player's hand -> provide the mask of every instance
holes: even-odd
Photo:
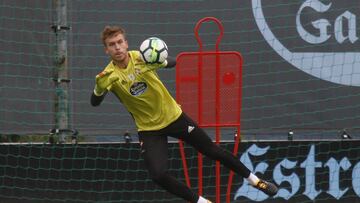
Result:
[[[109,71],[104,71],[98,74],[95,79],[96,84],[95,86],[94,93],[96,96],[100,96],[103,95],[104,92],[106,92],[107,88],[115,82],[119,80],[119,77],[117,76],[112,75],[113,70]]]
[[[161,63],[161,67],[166,67],[168,64],[168,62],[165,58],[164,62]]]

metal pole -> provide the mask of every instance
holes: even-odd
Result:
[[[55,116],[55,131],[59,137],[59,143],[64,143],[66,136],[70,135],[69,124],[69,85],[70,81],[69,76],[67,52],[67,31],[71,29],[67,25],[67,0],[54,0],[55,12],[56,14],[52,28],[55,34],[56,42],[55,57],[54,61],[55,65],[53,79],[55,86],[55,100],[54,104]]]

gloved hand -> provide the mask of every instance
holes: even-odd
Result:
[[[166,67],[168,64],[168,62],[165,58],[164,62],[161,63],[161,67]]]
[[[119,80],[119,77],[117,76],[112,75],[113,70],[109,71],[104,71],[98,74],[95,79],[96,84],[94,89],[94,93],[96,96],[100,96],[104,94],[107,90],[107,88],[115,82]]]

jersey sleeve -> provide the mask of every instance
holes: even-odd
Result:
[[[112,63],[114,62],[111,61],[105,68],[103,71],[115,71],[115,68],[113,64]],[[107,91],[111,91],[113,85],[111,85],[106,88]],[[112,74],[114,74],[113,72]]]

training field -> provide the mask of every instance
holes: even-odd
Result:
[[[136,127],[131,116],[115,96],[109,93],[101,105],[94,108],[89,102],[94,89],[95,77],[109,62],[109,56],[105,53],[100,34],[106,25],[117,25],[125,28],[130,50],[138,50],[142,42],[149,37],[160,37],[167,45],[169,55],[177,59],[177,67],[170,69],[159,69],[157,74],[184,111],[202,126],[215,142],[236,154],[247,167],[260,177],[271,180],[279,186],[279,193],[271,198],[248,185],[247,181],[205,157],[201,157],[191,146],[169,138],[169,172],[214,202],[266,202],[322,202],[360,202],[360,40],[360,2],[351,0],[270,0],[182,0],[30,0],[2,0],[0,4],[0,203],[117,202],[184,202],[153,183],[144,166]]]

